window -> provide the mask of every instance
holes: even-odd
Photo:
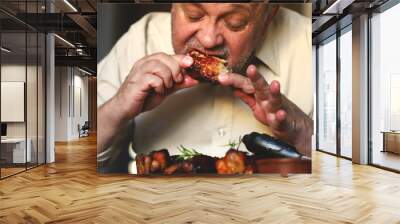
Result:
[[[342,33],[340,37],[340,154],[345,157],[352,158],[352,37],[351,26],[348,26]]]
[[[387,167],[393,169],[400,170],[400,132],[400,105],[399,101],[400,91],[400,65],[399,61],[400,43],[400,32],[398,28],[398,23],[400,20],[400,3],[381,13],[374,14],[371,20],[371,94],[370,102],[371,107],[370,115],[371,123],[371,128],[372,152],[371,156],[373,164]]]
[[[318,52],[318,121],[318,149],[332,153],[336,153],[336,83],[336,39],[334,35],[332,38],[325,43],[319,45]]]

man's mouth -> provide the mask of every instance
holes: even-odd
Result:
[[[221,59],[227,60],[228,58],[228,53],[224,50],[220,50],[216,51],[198,48],[189,48],[188,52],[190,52],[194,50],[199,52],[205,55],[210,56],[217,57]]]

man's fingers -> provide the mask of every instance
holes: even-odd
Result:
[[[155,59],[159,60],[167,66],[168,66],[171,72],[174,82],[180,82],[184,79],[183,78],[182,74],[180,69],[189,67],[193,64],[193,60],[190,56],[184,55],[170,55],[163,53],[157,53],[150,56],[149,55],[149,59]]]
[[[170,88],[173,87],[174,83],[172,79],[172,76],[170,68],[159,60],[157,59],[151,59],[142,64],[140,68],[142,74],[146,74],[146,73],[155,75],[160,77],[163,81],[166,88]]]
[[[289,126],[289,122],[287,117],[287,113],[283,110],[279,110],[275,113],[267,113],[266,116],[268,125],[273,129],[277,131],[285,131]]]
[[[262,75],[258,73],[257,68],[253,65],[249,65],[246,71],[247,76],[251,81],[255,89],[256,98],[259,100],[264,100],[268,99],[268,84]]]
[[[175,74],[174,75],[174,80],[178,83],[183,82],[185,78],[182,72],[181,68],[187,68],[193,65],[193,61],[194,63],[193,58],[187,55],[173,55],[172,58],[177,61],[180,67],[177,69],[179,69],[177,73]]]
[[[149,74],[143,77],[143,82],[145,83],[145,87],[144,91],[148,91],[152,89],[154,89],[155,92],[159,94],[164,94],[165,90],[163,80],[159,77],[155,75]]]
[[[226,86],[232,86],[237,89],[239,89],[248,94],[253,94],[255,91],[254,87],[250,80],[250,79],[247,78],[239,74],[232,73],[228,73],[226,74],[222,74],[218,76],[218,80],[221,85]]]
[[[171,56],[164,53],[158,53],[151,55],[150,58],[154,58],[162,62],[163,63],[170,69],[174,82],[181,82],[182,80],[183,79],[181,74],[180,73],[180,69],[179,62],[176,60]]]
[[[168,92],[170,93],[183,89],[193,87],[195,86],[200,82],[194,79],[189,76],[185,75],[183,75],[183,81],[181,83],[177,83],[172,90],[172,91]]]
[[[273,80],[269,86],[269,90],[272,96],[276,97],[280,96],[279,97],[281,96],[280,83],[278,81],[274,80]]]
[[[234,90],[234,95],[238,97],[245,103],[253,110],[256,104],[256,101],[252,95],[247,94],[244,92],[240,90]]]
[[[270,93],[268,101],[269,101],[269,105],[268,110],[270,112],[275,112],[279,110],[282,106],[282,96],[280,92],[280,86],[279,82],[274,80],[271,83],[269,86],[269,93]]]
[[[286,120],[287,114],[284,110],[280,110],[276,112],[276,118],[278,122],[284,122]]]
[[[186,68],[190,67],[193,63],[194,62],[192,57],[191,57],[187,55],[172,55],[172,59],[173,57],[178,63],[181,68]]]
[[[266,112],[273,113],[277,112],[278,110],[282,108],[282,96],[280,92],[279,82],[275,81],[272,81],[268,88],[269,88],[269,93],[268,100],[264,100],[259,102],[261,105],[261,106]]]

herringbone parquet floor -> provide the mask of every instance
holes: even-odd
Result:
[[[313,175],[292,175],[287,178],[276,175],[229,177],[219,178],[215,177],[165,178],[141,178],[125,175],[99,176],[96,172],[96,155],[95,138],[91,137],[67,144],[58,144],[56,152],[57,163],[40,167],[0,181],[0,223],[179,223],[374,223],[400,223],[400,175],[368,166],[352,165],[350,161],[336,158],[316,151],[313,155]]]

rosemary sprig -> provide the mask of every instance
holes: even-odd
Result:
[[[189,149],[185,147],[182,145],[179,146],[181,147],[177,147],[181,154],[181,155],[178,156],[178,159],[181,160],[185,160],[190,159],[197,155],[201,155],[202,154],[198,152],[194,149]]]
[[[221,146],[231,147],[230,148],[230,149],[234,149],[238,150],[242,141],[242,137],[240,135],[239,138],[237,142],[233,140],[229,140],[228,144],[224,145]]]
[[[229,140],[228,144],[225,145],[221,145],[224,146],[228,147],[229,145],[230,148],[234,148],[239,144],[237,142],[233,140]]]

